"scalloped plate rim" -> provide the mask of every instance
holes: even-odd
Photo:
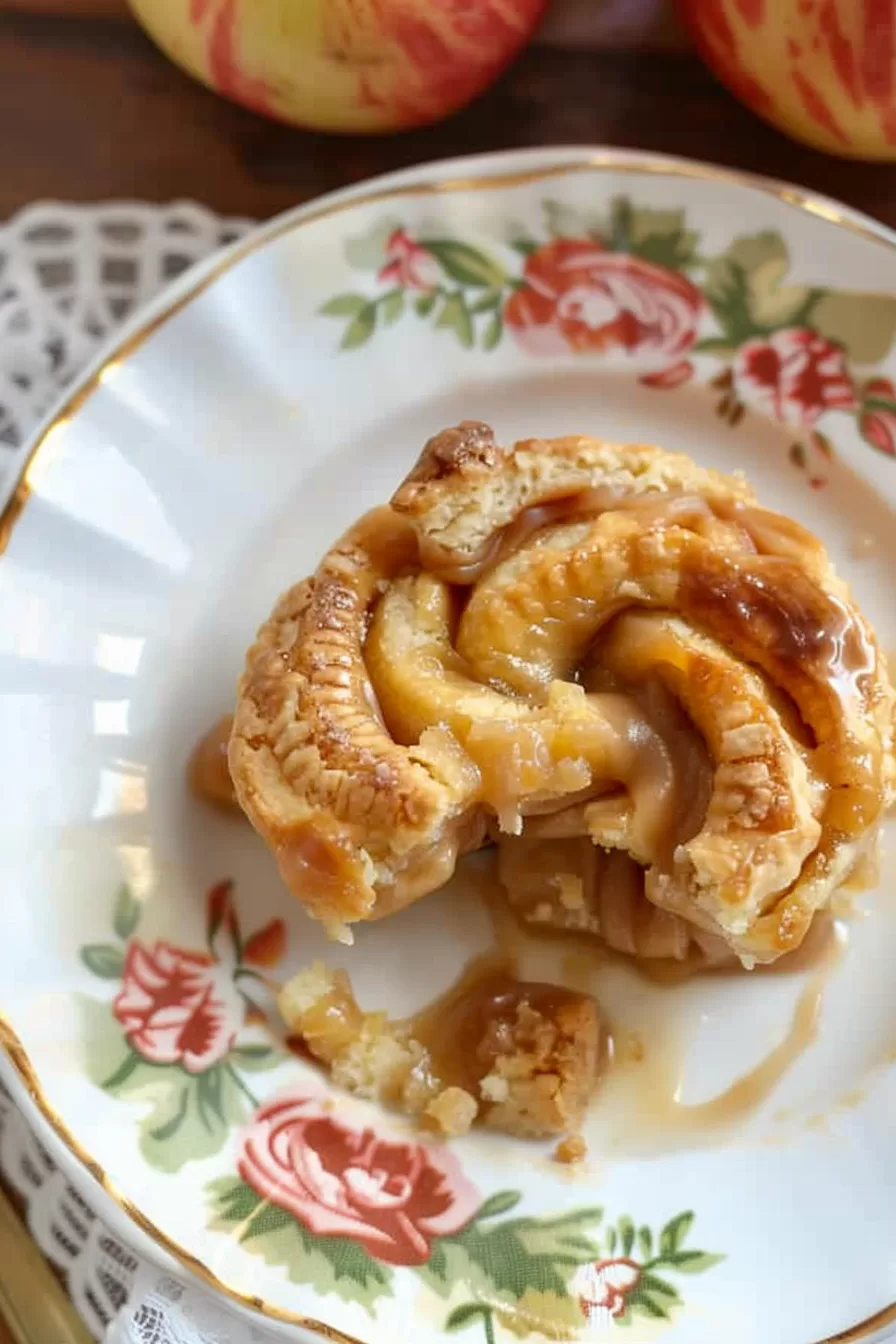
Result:
[[[27,481],[29,466],[54,425],[70,414],[118,352],[189,302],[245,256],[262,249],[276,237],[301,226],[307,217],[330,207],[361,204],[379,193],[455,181],[460,174],[474,180],[491,175],[539,174],[540,170],[619,169],[631,164],[631,170],[698,178],[709,177],[773,194],[797,211],[808,210],[835,226],[855,228],[887,246],[896,247],[896,231],[829,197],[771,178],[718,167],[681,157],[608,148],[574,146],[481,154],[439,161],[386,174],[313,200],[274,217],[222,252],[193,267],[129,319],[42,421],[25,452],[21,473],[8,482],[0,532],[18,486]],[[132,1243],[139,1242],[148,1259],[167,1269],[186,1270],[199,1287],[204,1287],[194,1269],[139,1225],[117,1196],[95,1175],[48,1118],[46,1102],[41,1101],[5,1050],[0,1055],[0,1068],[31,1118],[36,1133],[74,1180],[98,1182],[102,1193],[91,1196],[100,1207],[100,1216]],[[882,1339],[892,1334],[886,1323],[877,1330],[873,1323],[880,1312],[837,1335],[836,1339]],[[256,1309],[224,1286],[230,1308],[257,1324],[260,1318]],[[870,455],[861,474],[872,479],[884,466]],[[266,1319],[272,1329],[289,1329],[295,1337],[296,1325],[275,1316]],[[329,1331],[333,1338],[345,1338],[328,1326],[301,1333],[310,1341]]]

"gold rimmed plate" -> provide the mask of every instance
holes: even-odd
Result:
[[[746,470],[761,497],[819,532],[889,648],[896,645],[890,586],[896,474],[896,247],[889,232],[821,198],[698,164],[613,151],[544,150],[428,166],[302,207],[190,274],[136,320],[39,433],[26,471],[2,518],[0,728],[9,762],[2,788],[7,925],[2,1034],[7,1070],[41,1116],[73,1178],[100,1182],[102,1213],[152,1255],[173,1259],[243,1306],[319,1337],[388,1344],[404,1330],[420,1341],[591,1338],[628,1330],[630,1338],[799,1344],[883,1334],[895,1312],[892,1131],[896,997],[887,955],[896,931],[891,862],[885,855],[878,889],[857,896],[838,957],[784,973],[651,985],[623,966],[552,964],[545,973],[586,981],[644,1044],[644,1060],[605,1086],[587,1126],[589,1159],[570,1173],[546,1149],[478,1133],[452,1145],[425,1144],[402,1122],[332,1091],[310,1066],[283,1049],[250,991],[321,955],[350,967],[361,1000],[404,1013],[445,987],[491,934],[473,883],[466,879],[334,951],[283,892],[269,857],[247,829],[190,799],[183,774],[191,743],[229,703],[244,648],[278,591],[305,573],[343,525],[388,494],[432,431],[465,416],[489,420],[503,437],[583,431],[683,450],[710,466]]]

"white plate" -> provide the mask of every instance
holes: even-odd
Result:
[[[826,975],[817,1034],[759,1103],[731,1121],[669,1112],[671,1091],[690,1104],[719,1094],[788,1039],[797,1006],[818,988],[818,967],[655,987],[620,966],[603,971],[594,990],[619,1022],[644,1036],[647,1059],[612,1078],[592,1108],[589,1163],[567,1172],[541,1148],[479,1133],[447,1148],[421,1146],[404,1124],[345,1097],[329,1098],[317,1072],[271,1046],[263,1023],[245,1019],[246,968],[276,979],[320,953],[351,968],[362,1001],[405,1011],[447,984],[490,934],[465,883],[359,935],[355,950],[332,949],[282,890],[268,854],[246,829],[191,800],[183,770],[194,737],[229,703],[245,646],[279,590],[306,572],[343,525],[391,491],[432,431],[466,416],[490,420],[502,437],[582,431],[685,450],[705,464],[746,470],[763,500],[816,529],[855,588],[885,647],[896,647],[893,601],[896,402],[896,239],[877,225],[825,200],[693,163],[613,151],[553,150],[434,165],[326,199],[263,227],[224,258],[192,272],[142,315],[41,433],[23,486],[2,521],[7,550],[0,565],[0,733],[8,765],[0,785],[5,891],[4,1041],[15,1071],[64,1146],[155,1244],[234,1298],[317,1336],[389,1344],[403,1333],[429,1344],[451,1331],[471,1341],[613,1335],[703,1344],[813,1344],[840,1332],[871,1339],[896,1315],[896,1257],[894,862],[885,854],[879,889],[858,899],[846,951]]]

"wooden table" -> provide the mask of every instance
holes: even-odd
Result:
[[[114,11],[120,0],[89,0],[108,14],[72,16],[85,0],[0,0],[0,218],[39,197],[87,200],[127,196],[162,201],[189,195],[218,211],[264,217],[336,187],[419,161],[484,150],[550,144],[605,143],[688,155],[794,180],[840,198],[896,226],[896,167],[841,162],[792,143],[741,107],[687,51],[587,51],[535,46],[475,105],[439,126],[386,138],[330,137],[268,123],[204,90],[164,59],[137,27]],[[36,13],[34,5],[62,9],[63,13]],[[12,3],[28,11],[3,12]]]
[[[57,1278],[50,1270],[36,1246],[27,1236],[19,1217],[21,1199],[0,1192],[0,1344],[90,1344],[89,1337]]]
[[[126,197],[163,201],[189,196],[219,212],[263,218],[329,190],[420,161],[486,150],[554,144],[606,144],[648,149],[713,160],[733,167],[790,179],[836,196],[896,227],[896,168],[837,161],[795,144],[757,120],[726,93],[688,50],[596,50],[533,46],[489,93],[466,111],[433,128],[386,138],[334,138],[271,124],[211,94],[172,66],[125,15],[121,0],[0,0],[0,220],[39,197],[86,201]],[[17,1343],[0,1318],[0,1344]]]

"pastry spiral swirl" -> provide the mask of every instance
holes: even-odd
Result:
[[[799,945],[814,915],[846,876],[875,830],[893,791],[893,692],[872,632],[814,536],[792,521],[759,507],[745,481],[700,468],[684,455],[581,437],[525,441],[505,450],[486,425],[468,421],[433,438],[389,504],[363,517],[327,554],[313,576],[284,594],[247,655],[228,753],[239,804],[276,854],[286,885],[339,937],[353,921],[383,917],[443,884],[462,853],[496,839],[511,870],[513,848],[588,838],[577,862],[606,867],[607,852],[619,852],[639,932],[616,935],[637,955],[719,941],[746,962],[771,960]]]

